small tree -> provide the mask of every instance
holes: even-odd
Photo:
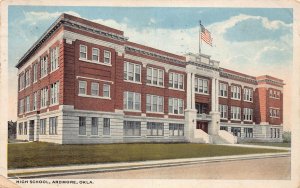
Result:
[[[283,142],[287,143],[291,143],[291,132],[289,131],[284,131],[282,137],[283,135]]]
[[[8,139],[16,139],[16,134],[17,122],[9,121],[8,122]]]

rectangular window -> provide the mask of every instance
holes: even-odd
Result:
[[[56,135],[57,133],[57,116],[55,117],[50,117],[49,120],[49,135]]]
[[[33,82],[35,83],[37,80],[37,68],[38,70],[37,65],[38,65],[36,62],[33,66]]]
[[[170,123],[169,126],[169,135],[172,136],[184,136],[184,124],[180,124]]]
[[[47,57],[45,56],[41,58],[40,61],[40,66],[41,74],[41,78],[47,75],[48,73],[48,66]]]
[[[34,92],[33,95],[33,109],[34,111],[37,110],[37,92]]]
[[[99,83],[92,82],[91,85],[91,95],[94,96],[98,96],[99,94]]]
[[[124,132],[124,136],[141,136],[141,122],[133,121],[124,121],[124,128],[123,126],[124,131],[122,132]]]
[[[40,106],[41,104],[41,108],[46,107],[48,104],[48,88],[46,87],[42,89],[41,89],[40,93],[41,101]]]
[[[199,78],[195,78],[195,92],[199,93],[208,94],[208,80]]]
[[[85,81],[79,81],[79,94],[87,95],[85,94],[87,94],[86,90],[87,92],[87,82]]]
[[[111,64],[111,52],[110,51],[104,50],[104,63],[109,64]]]
[[[249,138],[253,138],[253,128],[244,128],[245,136],[245,137]]]
[[[53,47],[50,51],[50,59],[51,57],[50,61],[51,59],[50,64],[51,72],[57,70],[59,66],[58,57],[59,59],[59,47],[55,47],[54,49]]]
[[[160,69],[149,67],[147,69],[147,83],[152,84],[150,85],[154,85],[163,86],[163,81],[164,71]]]
[[[140,111],[141,98],[140,93],[130,92],[124,92],[124,109],[129,110],[135,110]]]
[[[228,117],[228,106],[226,105],[219,105],[220,118],[225,119],[229,118]]]
[[[24,135],[27,135],[27,131],[28,127],[27,126],[27,122],[24,122]]]
[[[25,85],[24,73],[23,73],[19,75],[19,90],[24,89]]]
[[[231,97],[232,99],[236,99],[240,100],[241,98],[241,88],[239,86],[231,85]]]
[[[125,62],[124,65],[124,80],[126,80],[136,82],[141,82],[141,65],[128,62]]]
[[[110,85],[106,84],[103,84],[103,97],[108,97],[109,99],[110,95]]]
[[[98,118],[96,117],[92,117],[92,122],[91,131],[91,135],[98,135]]]
[[[234,120],[240,120],[241,116],[241,112],[240,107],[231,106],[231,119]]]
[[[21,135],[23,134],[23,123],[19,123],[18,128],[18,134]]]
[[[86,117],[79,117],[79,135],[86,135]]]
[[[269,109],[270,115],[270,117],[279,118],[280,116],[280,109],[276,108],[271,108]]]
[[[243,94],[244,98],[244,101],[248,101],[252,102],[253,100],[253,89],[248,88],[244,88],[244,96]]]
[[[110,119],[108,118],[103,118],[103,135],[110,135]]]
[[[46,119],[40,119],[40,130],[39,128],[40,135],[45,135],[46,133]]]
[[[173,73],[169,73],[169,87],[172,88],[179,89],[183,89],[184,77],[184,75],[183,74]]]
[[[241,128],[239,127],[231,127],[231,131],[234,136],[241,137]]]
[[[19,100],[19,114],[22,114],[24,111],[24,99],[20,99],[22,100]]]
[[[25,73],[25,87],[29,86],[30,84],[30,70],[27,70]]]
[[[97,48],[92,48],[92,61],[97,62],[99,62],[99,49]]]
[[[164,134],[164,125],[163,123],[151,122],[147,122],[147,136],[163,136]]]
[[[169,102],[168,106],[169,104],[168,110],[170,114],[183,114],[183,107],[184,109],[183,100],[181,99],[173,98],[169,98],[169,99],[168,103]]]
[[[59,92],[59,82],[58,82],[51,84],[50,89],[50,100],[51,104],[58,104],[59,100],[58,102]]]
[[[149,112],[163,112],[163,105],[164,107],[163,101],[163,97],[161,96],[151,95],[147,94],[146,97],[146,111]]]
[[[252,121],[253,119],[253,109],[248,108],[244,108],[243,111],[243,117],[244,121]]]
[[[228,127],[224,126],[220,126],[220,130],[223,130],[228,131]]]
[[[25,112],[29,112],[30,110],[30,96],[28,96],[24,99],[26,100],[26,105]]]
[[[87,59],[87,46],[84,45],[80,45],[80,59]]]
[[[219,96],[226,97],[228,96],[228,85],[223,83],[219,83]]]

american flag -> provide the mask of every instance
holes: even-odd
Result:
[[[201,36],[201,40],[205,41],[205,42],[211,46],[212,46],[212,40],[213,40],[211,36],[211,34],[202,24],[201,26],[201,30],[200,34]]]

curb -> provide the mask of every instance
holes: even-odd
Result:
[[[15,173],[20,175],[11,176],[9,179],[20,178],[38,178],[65,175],[85,174],[94,173],[115,172],[119,171],[136,170],[141,169],[158,168],[178,166],[197,164],[201,164],[217,162],[224,162],[231,161],[248,160],[268,158],[288,157],[292,154],[289,152],[284,153],[280,153],[258,154],[247,155],[233,156],[227,156],[204,158],[192,158],[179,160],[178,162],[164,162],[167,160],[153,161],[148,164],[143,164],[143,162],[140,162],[141,164],[132,165],[132,163],[127,163],[127,166],[121,166],[98,168],[85,168],[74,170],[71,169],[67,170],[59,170],[51,172],[32,172],[32,174],[29,172],[23,175],[20,173]],[[10,172],[11,175],[14,172]]]

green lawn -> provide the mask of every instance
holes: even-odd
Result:
[[[257,142],[258,143],[241,143],[244,144],[258,145],[267,146],[282,147],[291,147],[291,143],[280,143],[282,142],[278,143],[271,143],[265,142],[261,143]]]
[[[182,158],[207,157],[214,156],[236,155],[275,152],[286,152],[281,150],[266,149],[248,148],[202,144],[179,143],[175,144],[153,144],[149,143],[127,144],[117,144],[73,145],[62,145],[39,142],[32,142],[34,143],[8,144],[8,169],[18,168],[52,166],[62,165],[81,164],[116,162],[141,161],[152,160]]]

